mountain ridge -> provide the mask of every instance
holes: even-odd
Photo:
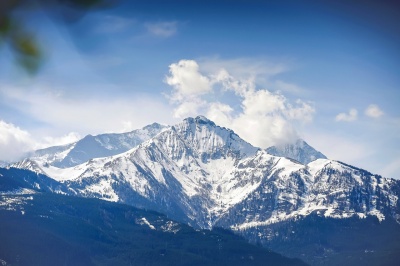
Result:
[[[271,209],[268,220],[251,222],[258,224],[284,220],[297,215],[308,215],[318,208],[328,216],[374,215],[384,220],[385,215],[381,210],[363,206],[374,203],[367,199],[358,203],[362,207],[352,208],[350,202],[342,202],[343,206],[335,206],[339,202],[326,200],[327,193],[335,193],[341,197],[348,197],[352,189],[367,185],[368,181],[361,179],[366,177],[378,183],[378,189],[393,197],[385,204],[394,209],[399,196],[390,191],[391,181],[372,174],[364,170],[326,159],[319,159],[306,165],[281,157],[273,156],[262,150],[251,145],[243,140],[231,130],[221,127],[204,117],[200,116],[195,118],[188,118],[177,124],[164,130],[130,150],[114,156],[94,159],[77,166],[54,171],[54,168],[32,161],[41,172],[73,188],[79,188],[77,193],[86,196],[93,196],[114,201],[120,201],[120,197],[130,198],[120,192],[125,186],[130,191],[171,210],[167,205],[172,202],[177,209],[202,228],[211,228],[216,221],[221,221],[225,215],[229,216],[229,209],[242,202],[263,185],[266,190],[276,191],[278,205]],[[375,195],[376,185],[368,193]],[[342,211],[345,205],[351,211]],[[335,184],[326,185],[336,178]],[[279,203],[290,210],[283,208],[279,209]],[[165,198],[158,195],[161,190]],[[25,166],[16,164],[20,168]],[[347,186],[340,186],[341,182]]]
[[[340,162],[321,158],[305,164],[293,159],[271,155],[265,150],[255,147],[243,140],[231,130],[217,125],[204,117],[188,118],[177,124],[166,128],[154,136],[125,152],[112,156],[92,159],[82,164],[67,168],[58,168],[40,160],[31,159],[13,166],[22,168],[27,167],[49,176],[57,184],[58,191],[71,195],[108,200],[154,210],[167,214],[171,218],[188,224],[196,228],[210,228],[219,227],[230,229],[256,243],[260,242],[266,245],[271,236],[273,228],[293,222],[313,219],[315,215],[327,220],[331,219],[342,220],[358,218],[361,224],[373,217],[381,223],[392,220],[395,224],[400,224],[400,181],[379,176],[359,168]]]
[[[26,157],[36,160],[45,161],[50,165],[60,168],[66,168],[78,165],[91,159],[111,156],[119,154],[124,152],[155,136],[169,126],[167,126],[155,123],[143,127],[143,128],[124,133],[108,133],[96,135],[87,135],[83,138],[73,143],[41,149],[30,153]]]

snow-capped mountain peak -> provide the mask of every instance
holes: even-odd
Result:
[[[272,146],[266,149],[269,154],[277,156],[290,158],[298,161],[306,165],[307,164],[317,159],[328,159],[325,155],[311,147],[308,143],[301,139],[297,139],[294,143],[278,146]]]
[[[188,146],[192,147],[199,157],[203,156],[203,159],[212,158],[216,159],[229,154],[236,157],[241,158],[254,155],[258,148],[254,147],[242,139],[235,133],[231,130],[223,127],[217,126],[215,123],[203,116],[198,116],[195,118],[187,118],[182,122],[172,127]]]

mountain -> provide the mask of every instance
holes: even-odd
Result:
[[[13,166],[22,168],[28,165],[36,172],[50,177],[61,185],[63,193],[118,202],[161,212],[176,220],[187,223],[196,228],[208,228],[221,227],[230,229],[244,236],[249,240],[267,246],[273,250],[279,250],[290,256],[302,256],[303,253],[292,252],[295,247],[290,241],[295,239],[296,234],[282,234],[281,229],[304,223],[304,226],[296,227],[295,232],[301,228],[315,229],[315,236],[311,235],[308,241],[322,241],[318,236],[320,221],[337,221],[337,236],[343,238],[347,231],[340,225],[342,221],[349,219],[358,219],[357,227],[374,220],[381,224],[389,223],[396,232],[400,230],[400,181],[383,177],[344,163],[327,159],[318,159],[306,164],[290,158],[275,156],[246,142],[231,130],[221,127],[204,117],[188,118],[176,125],[166,128],[158,134],[128,151],[111,157],[93,159],[79,165],[68,168],[58,168],[34,159],[27,160]],[[336,258],[342,253],[331,247],[332,241],[327,239],[325,245],[316,246],[304,244],[304,260],[314,264],[324,264],[327,258],[320,256],[319,249],[336,250],[325,254],[330,262],[337,262]],[[372,241],[372,237],[367,236],[360,240],[360,246],[355,247],[352,254],[358,254],[365,251],[362,243]],[[378,256],[382,254],[376,250],[371,256]],[[389,252],[397,251],[395,244]],[[286,245],[290,248],[279,249]]]
[[[2,173],[0,177],[0,265],[190,265],[307,265],[298,259],[290,259],[262,248],[248,244],[245,240],[229,231],[218,228],[211,230],[195,230],[188,226],[174,221],[159,213],[134,208],[130,206],[108,202],[96,199],[88,199],[68,196],[52,193],[42,192],[15,178],[13,169],[0,169]],[[24,176],[32,176],[36,173],[25,170]]]
[[[167,127],[156,122],[141,129],[126,133],[115,134],[103,134],[95,136],[89,135],[78,141],[67,145],[50,147],[33,152],[26,157],[28,157],[36,161],[40,161],[59,168],[66,168],[78,165],[91,159],[96,158],[111,156],[124,152],[153,137]]]
[[[276,156],[285,157],[293,159],[304,164],[307,164],[318,159],[327,159],[326,156],[309,145],[302,139],[297,139],[294,144],[288,144],[281,146],[271,146],[265,150],[270,154]]]

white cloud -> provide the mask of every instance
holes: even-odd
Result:
[[[370,104],[365,111],[365,114],[369,117],[373,118],[377,118],[381,117],[384,113],[376,104]]]
[[[278,112],[283,111],[286,109],[285,102],[286,100],[284,96],[277,94],[272,93],[267,90],[260,90],[256,91],[249,91],[245,96],[242,103],[243,109],[246,114],[251,116],[268,115],[273,115]]]
[[[75,142],[81,139],[81,135],[79,133],[75,132],[71,132],[69,133],[64,135],[60,137],[56,137],[48,136],[44,137],[42,143],[40,144],[41,148],[53,146],[63,145]]]
[[[165,81],[173,87],[170,97],[176,106],[174,113],[176,117],[184,118],[185,116],[203,114],[207,116],[218,124],[232,129],[242,137],[254,145],[265,148],[271,146],[290,142],[298,137],[292,122],[307,123],[311,121],[315,110],[312,104],[299,100],[291,104],[286,97],[279,93],[272,92],[266,89],[256,89],[254,75],[243,75],[239,78],[232,76],[225,67],[220,69],[214,68],[212,72],[205,74],[200,71],[200,67],[195,60],[182,60],[170,66],[170,74]],[[231,102],[227,102],[224,96],[229,93],[233,95],[234,100],[240,103],[234,106]]]
[[[23,153],[31,150],[70,143],[76,141],[82,136],[89,134],[97,134],[109,132],[124,132],[140,128],[152,122],[158,122],[167,124],[176,122],[172,117],[172,108],[167,104],[162,96],[151,96],[142,95],[135,97],[112,97],[104,98],[96,96],[92,98],[86,97],[70,98],[65,95],[64,90],[48,88],[42,84],[41,86],[20,87],[2,86],[0,93],[1,105],[8,106],[25,119],[35,121],[34,126],[27,129],[22,129],[2,121],[0,127],[0,160],[18,160]]]
[[[175,21],[164,21],[166,22],[150,23],[146,23],[145,26],[149,33],[155,36],[160,37],[164,37],[164,38],[173,36],[177,33],[178,23]]]
[[[304,91],[304,89],[299,86],[295,84],[285,82],[281,80],[276,80],[274,86],[279,90],[290,93],[299,93]]]
[[[184,100],[175,108],[173,115],[176,118],[182,118],[190,116],[196,116],[199,112],[200,108],[204,106],[206,103],[202,100],[199,98],[195,97],[190,99]]]
[[[336,121],[342,121],[349,122],[354,121],[356,120],[358,116],[358,112],[355,108],[351,108],[349,111],[349,113],[339,113],[335,118]]]
[[[232,129],[248,142],[258,147],[265,148],[274,145],[279,145],[291,142],[299,137],[296,131],[289,121],[282,116],[272,116],[264,114],[250,115],[243,113],[232,119],[230,123]],[[218,118],[215,122],[219,122]]]
[[[181,101],[187,97],[195,97],[199,95],[204,94],[208,92],[212,89],[209,78],[202,75],[199,71],[199,67],[196,61],[192,60],[181,60],[177,63],[171,64],[169,67],[170,76],[167,76],[165,80],[166,83],[174,88],[174,91],[172,95],[171,99],[175,101]]]
[[[80,139],[80,135],[76,132],[72,132],[61,137],[41,136],[36,137],[27,131],[18,127],[11,123],[0,120],[0,160],[11,162],[21,159],[27,152],[38,149],[53,146],[66,144],[71,143]]]
[[[255,77],[251,76],[246,79],[245,78],[239,79],[234,77],[225,69],[221,69],[217,74],[213,75],[211,75],[213,85],[220,84],[223,90],[226,91],[232,91],[239,95],[243,97],[249,92],[254,92],[255,90],[254,78]]]
[[[253,79],[257,77],[261,79],[267,78],[288,71],[290,63],[285,62],[281,58],[280,62],[275,62],[271,59],[249,58],[226,59],[222,59],[218,57],[205,57],[198,60],[201,67],[201,70],[209,75],[212,75],[224,69],[232,75],[238,79],[244,80],[245,79],[253,78]]]
[[[313,116],[315,112],[315,108],[314,108],[312,103],[308,102],[308,103],[303,101],[297,98],[296,102],[297,106],[293,106],[290,104],[288,104],[288,108],[286,108],[285,112],[287,116],[288,117],[292,120],[296,120],[300,121],[304,123],[308,123],[312,121],[313,120]]]
[[[293,106],[281,93],[274,93],[264,89],[257,90],[252,80],[238,80],[231,76],[223,81],[225,91],[231,87],[239,97],[241,104],[241,109],[236,110],[236,115],[230,116],[230,120],[228,124],[224,115],[221,120],[216,116],[215,121],[225,126],[230,127],[242,137],[254,145],[264,148],[274,145],[278,145],[293,141],[298,137],[297,133],[292,124],[294,120],[306,123],[311,121],[315,110],[311,105],[299,100]]]
[[[208,110],[207,111],[206,116],[213,121],[217,121],[223,125],[228,125],[230,124],[232,119],[231,116],[232,112],[234,111],[232,107],[226,104],[225,104],[218,102],[213,102],[208,106]]]
[[[66,97],[63,93],[52,93],[51,90],[45,90],[42,85],[40,89],[32,87],[28,88],[7,87],[9,88],[2,87],[0,94],[3,102],[9,102],[19,112],[33,120],[40,122],[38,127],[30,132],[36,136],[58,136],[63,135],[67,132],[76,132],[80,135],[105,133],[106,132],[123,132],[131,126],[130,130],[140,128],[152,122],[169,123],[175,121],[171,118],[172,108],[167,104],[162,96],[150,96],[146,94],[128,96],[128,95],[110,97],[106,98],[98,96],[91,98],[87,97],[71,98]]]
[[[10,123],[0,120],[0,160],[11,161],[19,159],[22,154],[34,148],[35,144],[31,136],[27,131],[23,130],[16,126]]]

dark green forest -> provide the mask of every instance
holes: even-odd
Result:
[[[38,193],[27,195],[1,195],[0,199],[3,205],[0,211],[0,259],[8,265],[187,265],[306,265],[299,260],[286,258],[278,254],[250,244],[240,237],[229,231],[221,229],[207,230],[195,230],[188,226],[171,221],[165,216],[155,212],[137,209],[130,206],[93,199],[87,199],[47,193]],[[144,217],[151,226],[142,222]],[[10,202],[7,207],[3,206],[5,202]]]

